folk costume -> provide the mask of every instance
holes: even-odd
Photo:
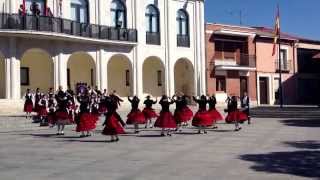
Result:
[[[235,131],[237,131],[241,130],[240,124],[238,123],[241,123],[247,120],[248,118],[246,114],[240,111],[239,111],[237,107],[238,107],[237,98],[236,96],[232,96],[230,100],[228,101],[229,105],[228,104],[229,109],[228,110],[228,114],[226,118],[226,123],[235,123]]]
[[[207,127],[212,126],[213,122],[213,120],[210,113],[207,110],[207,106],[206,106],[208,101],[206,96],[204,95],[203,95],[198,99],[195,97],[193,97],[194,101],[197,103],[198,103],[199,108],[192,121],[192,125],[199,128],[198,133],[201,134],[201,131],[202,129],[205,134],[208,132],[204,129]]]
[[[153,127],[152,120],[153,118],[157,118],[158,116],[154,109],[152,108],[153,104],[156,104],[157,103],[157,99],[156,101],[152,100],[150,96],[147,96],[145,101],[144,102],[145,107],[142,112],[143,112],[144,115],[146,119],[146,123],[145,127],[146,129],[149,123],[150,127],[151,128]]]
[[[177,124],[177,128],[176,131],[178,131],[183,123],[186,123],[191,120],[193,116],[193,112],[191,110],[188,106],[187,97],[185,96],[175,96],[173,97],[175,104],[176,102],[176,108],[174,113],[174,117]]]
[[[69,118],[68,105],[68,101],[66,93],[60,89],[56,95],[57,106],[57,110],[55,115],[56,119],[56,123],[58,128],[58,132],[57,135],[64,135],[64,131],[65,125],[69,124],[70,123]]]
[[[248,118],[248,124],[251,124],[250,109],[250,100],[247,94],[248,93],[244,93],[244,95],[245,96],[241,97],[241,104],[242,112],[246,114]]]
[[[216,104],[217,104],[215,96],[211,96],[208,101],[209,107],[209,112],[211,116],[211,117],[213,120],[213,128],[215,129],[217,128],[216,123],[218,121],[220,121],[224,119],[222,115],[218,112],[216,108]]]
[[[80,104],[80,108],[79,117],[76,129],[77,132],[81,132],[80,138],[81,137],[86,137],[91,136],[91,131],[93,131],[96,127],[96,120],[92,115],[90,112],[90,99],[87,93],[85,94],[80,94],[78,97],[78,101]],[[86,135],[85,133],[86,131]]]
[[[171,100],[165,95],[164,94],[159,102],[162,108],[160,114],[160,115],[157,119],[154,125],[156,127],[162,128],[161,135],[161,136],[165,136],[165,131],[167,131],[167,135],[171,136],[171,129],[176,128],[177,128],[176,122],[172,114],[169,109],[170,105],[174,103],[175,102]]]
[[[30,93],[30,89],[27,89],[27,91],[24,97],[25,97],[24,110],[24,111],[26,114],[26,118],[29,118],[27,117],[31,118],[31,114],[33,110],[33,96],[31,92]]]
[[[139,108],[139,104],[140,100],[137,96],[135,96],[132,98],[128,97],[128,100],[131,104],[131,108],[132,106],[131,112],[127,115],[127,119],[126,124],[130,125],[133,124],[135,129],[135,133],[139,133],[139,124],[146,124],[146,119],[144,115]]]
[[[102,132],[103,135],[111,136],[111,142],[119,141],[118,133],[119,134],[125,134],[125,131],[123,127],[125,126],[125,124],[122,120],[118,113],[116,112],[119,105],[120,104],[119,99],[112,97],[107,96],[106,99],[106,104],[108,111],[105,115],[105,121],[103,124],[103,126],[105,126]]]

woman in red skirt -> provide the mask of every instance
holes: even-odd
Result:
[[[180,127],[181,127],[183,123],[187,123],[186,124],[192,119],[193,115],[193,113],[189,107],[188,108],[187,101],[187,96],[183,95],[184,96],[175,96],[177,95],[173,96],[174,101],[176,104],[176,108],[174,113],[174,117],[176,121],[177,125],[176,131],[181,131]]]
[[[44,94],[41,94],[41,95],[38,108],[38,116],[40,120],[40,126],[48,126],[48,122],[47,124],[46,119],[48,114],[47,107],[47,102],[46,98]]]
[[[88,95],[87,90],[86,93],[83,93],[78,96],[78,101],[80,104],[80,109],[79,118],[76,129],[77,132],[81,132],[80,138],[81,137],[86,137],[91,136],[91,131],[93,131],[96,127],[96,120],[92,115],[90,112],[90,99]]]
[[[139,108],[139,104],[140,100],[137,96],[135,96],[132,98],[128,97],[128,101],[130,102],[132,107],[131,111],[127,116],[128,120],[127,118],[126,124],[130,125],[133,124],[135,129],[135,133],[139,133],[139,124],[144,124],[146,123],[146,119],[144,115]]]
[[[213,121],[213,129],[217,129],[218,127],[216,126],[216,122],[219,121],[223,120],[224,119],[220,113],[216,110],[216,99],[214,95],[212,95],[209,99],[208,103],[209,105],[209,113],[211,114]]]
[[[57,94],[56,95],[57,106],[57,110],[55,114],[56,121],[57,127],[57,135],[64,135],[64,131],[65,125],[69,124],[70,123],[69,118],[68,109],[67,104],[68,106],[68,101],[66,93],[64,91],[63,92],[61,87],[59,87],[59,90]]]
[[[229,98],[228,105],[228,114],[226,118],[226,123],[235,123],[235,131],[237,131],[241,130],[240,124],[239,123],[246,121],[248,118],[245,113],[242,112],[238,110],[237,98],[236,96],[232,96],[230,100]]]
[[[55,109],[56,111],[56,102],[54,97],[54,93],[53,92],[49,92],[48,95],[48,108],[49,110],[48,115],[47,117],[49,126],[52,127],[56,124]]]
[[[103,135],[111,136],[111,142],[115,142],[119,141],[118,133],[119,134],[125,134],[125,131],[123,127],[125,126],[125,124],[122,120],[121,118],[116,111],[118,106],[118,101],[115,99],[107,96],[106,99],[106,104],[108,111],[105,115],[106,119],[104,123],[102,124],[105,126],[102,132]]]
[[[206,127],[212,126],[213,122],[213,120],[210,113],[207,111],[207,107],[206,106],[208,101],[206,96],[204,95],[203,95],[198,99],[195,97],[193,97],[194,101],[199,104],[199,109],[197,113],[195,115],[192,122],[192,125],[199,128],[198,133],[201,134],[201,130],[203,130],[204,133],[207,134]]]
[[[28,118],[32,118],[31,112],[32,114],[33,109],[32,92],[31,94],[30,89],[27,89],[25,96],[24,111],[26,114],[26,119]]]
[[[146,123],[145,128],[147,128],[148,124],[150,124],[150,128],[154,127],[153,126],[152,121],[152,119],[158,117],[157,113],[155,111],[152,107],[152,105],[157,103],[157,100],[152,100],[150,96],[147,96],[145,102],[144,100],[145,108],[143,109],[143,113],[146,119]]]
[[[175,102],[171,100],[165,95],[164,94],[159,102],[160,106],[161,104],[162,109],[160,113],[160,115],[157,119],[154,126],[157,127],[162,128],[161,135],[161,136],[165,136],[165,132],[167,129],[167,135],[170,136],[171,136],[171,129],[173,129],[177,127],[175,120],[172,114],[169,109],[170,105],[174,103]]]

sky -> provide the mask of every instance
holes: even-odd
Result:
[[[310,39],[320,40],[320,0],[205,0],[205,6],[206,22],[240,25],[240,19],[242,19],[242,25],[249,26],[257,26],[274,27],[277,3],[279,2],[281,22],[281,31],[302,37]],[[242,12],[242,18],[240,18],[240,12]]]

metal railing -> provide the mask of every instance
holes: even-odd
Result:
[[[190,47],[190,37],[187,35],[177,35],[177,46],[180,47]]]
[[[287,71],[288,73],[291,69],[292,60],[281,60],[281,70],[283,71]],[[277,72],[278,71],[280,70],[279,67],[279,60],[278,58],[275,62],[275,67]]]
[[[41,16],[23,15],[23,16],[16,14],[10,14],[0,13],[0,29],[13,30],[29,30],[43,32],[52,32],[83,37],[98,39],[113,40],[122,41],[137,42],[137,29],[128,29],[112,27],[94,24],[82,23],[66,19],[53,17]]]
[[[213,60],[219,62],[216,64],[232,64],[242,66],[255,68],[256,66],[256,55],[252,55],[248,54],[240,53],[223,52],[223,56],[221,57],[215,56]]]
[[[146,32],[146,43],[148,44],[159,45],[161,44],[160,33],[158,32]]]

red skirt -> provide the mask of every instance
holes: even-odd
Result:
[[[176,122],[171,112],[165,112],[161,111],[160,114],[160,115],[157,119],[154,125],[155,127],[164,128],[175,128],[177,127]]]
[[[214,122],[220,121],[224,119],[223,116],[215,109],[211,109],[213,110],[209,110],[210,115],[211,115]]]
[[[58,124],[62,124],[67,125],[65,124],[70,124],[69,115],[67,112],[63,111],[58,111],[55,113],[56,123]]]
[[[24,112],[29,113],[33,112],[33,103],[31,102],[25,102],[24,107]]]
[[[232,123],[237,121],[239,122],[243,122],[247,120],[248,120],[248,116],[244,113],[238,110],[231,112],[228,113],[228,114],[226,118],[225,117],[226,123]]]
[[[125,130],[124,129],[118,120],[113,114],[107,121],[105,126],[102,132],[103,135],[110,135],[125,134]]]
[[[100,114],[98,113],[92,113],[92,115],[91,113],[92,117],[96,122],[99,121]]]
[[[56,120],[55,113],[53,112],[49,112],[47,118],[48,119],[48,123],[52,125],[56,124]]]
[[[211,115],[208,111],[203,111],[199,112],[199,110],[195,115],[192,121],[192,125],[196,127],[203,126],[207,127],[208,126],[212,126],[213,122],[214,122]]]
[[[128,118],[126,122],[126,124],[144,124],[146,123],[146,119],[143,113],[138,109],[139,110],[132,111],[127,115],[127,119]]]
[[[187,122],[188,121],[192,119],[193,115],[193,113],[190,108],[186,106],[187,107],[182,108],[181,110],[175,111],[174,117],[177,123]]]
[[[39,106],[38,110],[39,108],[38,112],[38,116],[47,116],[48,114],[48,112],[45,106]]]
[[[94,117],[89,113],[84,113],[80,115],[80,120],[78,124],[77,125],[76,130],[77,132],[90,131],[95,129],[96,127],[96,121]]]
[[[158,116],[154,109],[150,108],[144,108],[143,111],[142,111],[146,119],[150,119],[158,117]]]

